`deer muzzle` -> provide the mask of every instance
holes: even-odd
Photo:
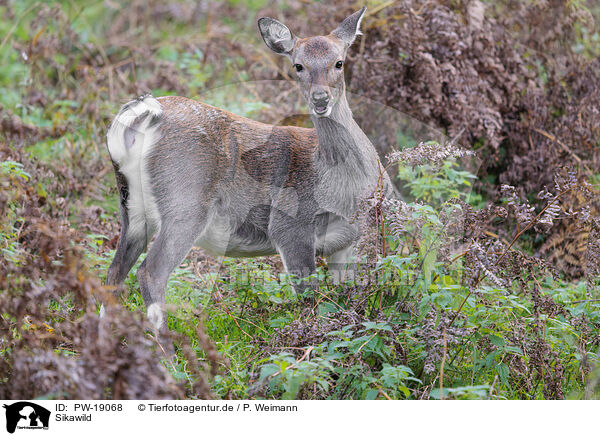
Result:
[[[318,116],[325,116],[329,115],[331,109],[329,105],[330,101],[330,97],[328,93],[324,90],[320,89],[321,90],[314,91],[311,95],[311,100],[312,106],[314,113]]]

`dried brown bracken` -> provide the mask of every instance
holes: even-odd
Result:
[[[483,163],[478,175],[481,181],[491,174],[497,185],[478,184],[477,189],[491,195],[503,184],[515,187],[514,195],[524,202],[527,195],[553,185],[555,174],[567,166],[576,169],[579,178],[587,178],[600,170],[600,111],[600,62],[593,48],[574,51],[578,30],[584,24],[592,35],[597,26],[585,5],[565,0],[533,1],[502,0],[492,4],[474,0],[405,0],[375,8],[362,22],[364,35],[359,43],[350,48],[347,73],[350,77],[348,89],[404,113],[421,122],[442,130],[460,146],[467,149],[475,148]],[[550,227],[550,215],[557,212],[557,204],[537,223],[537,227],[550,235],[568,235],[570,247],[550,258],[565,273],[574,277],[583,275],[587,233],[575,230],[575,222],[564,219]],[[299,35],[311,33],[309,29],[330,27],[352,10],[353,5],[339,6],[315,4],[300,7],[310,19],[295,26]],[[378,138],[377,145],[388,154],[389,144],[396,144],[396,129],[390,129],[390,138],[381,136],[383,120],[380,111],[358,113],[358,122]],[[596,203],[589,205],[592,216],[599,215],[598,192],[595,187]],[[538,243],[535,247],[539,254],[548,255],[548,246]],[[300,10],[292,5],[288,12],[291,22]],[[565,203],[576,203],[576,197],[563,197]],[[563,246],[555,243],[551,249]]]
[[[31,181],[10,172],[0,172],[0,231],[10,239],[3,239],[4,248],[0,257],[0,341],[4,356],[0,361],[0,397],[9,399],[41,397],[75,399],[145,399],[194,397],[211,399],[212,395],[207,381],[208,371],[197,363],[196,353],[190,351],[188,338],[171,332],[166,339],[181,345],[183,353],[190,363],[188,369],[194,380],[186,385],[175,381],[162,363],[162,359],[169,358],[151,335],[152,327],[143,313],[133,313],[119,303],[88,268],[82,247],[82,234],[64,223],[62,213],[57,212],[63,203],[47,201],[35,188],[40,177],[45,176],[43,170],[29,175]],[[14,136],[11,129],[0,134],[4,140],[10,137],[12,148],[0,151],[1,160],[23,162],[29,170],[36,167],[20,150],[24,139],[35,140],[36,136]],[[198,338],[205,349],[213,374],[221,361],[198,323]],[[104,301],[107,315],[101,319],[97,313],[97,301]]]

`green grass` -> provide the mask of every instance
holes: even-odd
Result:
[[[399,168],[407,193],[418,199],[409,227],[416,232],[397,237],[387,234],[388,256],[381,255],[371,273],[377,279],[368,287],[322,285],[316,293],[294,296],[288,280],[259,259],[236,261],[224,258],[219,272],[198,274],[188,264],[178,268],[169,280],[166,299],[170,309],[168,327],[188,337],[199,361],[207,360],[195,334],[200,321],[227,363],[211,381],[217,398],[278,398],[381,399],[385,398],[536,399],[553,397],[547,386],[556,378],[566,398],[583,398],[586,386],[598,378],[599,345],[596,339],[600,333],[600,288],[598,282],[565,281],[540,274],[500,286],[484,279],[475,290],[463,285],[464,260],[442,261],[439,242],[446,237],[439,213],[447,198],[467,198],[473,176],[454,163],[447,162],[443,168]],[[101,187],[96,197],[59,179],[63,170],[86,187],[109,161],[103,142],[107,124],[118,109],[117,101],[133,98],[129,89],[119,89],[110,101],[107,81],[91,74],[90,83],[76,80],[73,72],[84,66],[83,56],[110,57],[116,62],[131,55],[124,47],[108,45],[107,29],[118,13],[99,1],[61,1],[70,28],[77,34],[82,46],[56,53],[50,58],[26,62],[17,47],[26,47],[40,31],[32,22],[40,4],[32,1],[14,2],[15,20],[0,19],[0,43],[7,34],[6,43],[0,47],[0,103],[26,123],[39,127],[53,128],[65,125],[70,128],[61,138],[47,138],[28,145],[26,151],[52,172],[40,178],[35,188],[53,206],[60,196],[67,197],[68,219],[73,227],[81,225],[80,208],[96,204],[103,208],[102,220],[117,220],[118,198],[111,171],[95,182]],[[271,106],[242,99],[235,86],[224,86],[208,91],[206,84],[220,67],[204,61],[206,54],[189,39],[185,45],[180,38],[204,34],[204,22],[194,29],[177,20],[161,20],[147,30],[154,59],[172,63],[178,74],[176,79],[190,97],[207,96],[206,102],[252,118]],[[85,247],[89,267],[103,280],[114,252],[103,248],[112,236],[86,232]],[[10,228],[1,229],[0,240],[4,259],[17,263],[23,261],[15,235],[20,223],[15,204]],[[248,79],[243,59],[234,55],[223,58],[218,85]],[[136,266],[128,276],[120,303],[133,312],[146,311],[136,277]],[[245,2],[247,23],[224,19],[234,34],[255,25],[253,14],[267,3],[263,0]],[[173,365],[164,363],[175,379],[193,383],[189,365],[180,351]],[[34,168],[24,168],[21,163],[4,161],[1,170],[29,180]],[[26,103],[27,92],[42,87],[50,102],[42,107]],[[594,53],[598,36],[581,29],[581,49]],[[293,347],[286,336],[301,328],[314,332],[315,341],[301,335]],[[64,36],[64,25],[50,21],[40,34]],[[68,297],[51,305],[57,315],[72,308]],[[157,74],[156,69],[139,67],[136,71],[138,82]],[[416,145],[419,139],[399,131],[398,145]],[[481,209],[487,200],[479,195],[470,197],[469,203]],[[556,309],[540,310],[538,295]],[[151,90],[156,96],[173,93],[159,88]],[[460,314],[446,332],[444,328],[460,309]],[[7,6],[0,6],[0,16],[5,16]],[[65,185],[51,188],[57,180]],[[350,313],[360,312],[352,322]]]
[[[290,294],[285,284],[281,288],[267,265],[251,260],[246,265],[225,261],[222,276],[210,275],[198,276],[188,268],[178,268],[170,279],[167,292],[167,304],[177,308],[169,317],[169,328],[189,337],[199,359],[204,360],[204,352],[197,347],[196,324],[203,318],[207,332],[228,362],[227,366],[212,382],[213,391],[221,398],[353,398],[383,398],[381,392],[392,398],[414,398],[424,385],[430,385],[432,398],[447,397],[455,398],[546,399],[542,384],[528,386],[533,373],[520,375],[514,371],[515,358],[530,366],[532,357],[514,338],[515,321],[532,336],[541,318],[544,325],[540,338],[548,343],[567,375],[561,384],[569,398],[582,397],[585,386],[580,374],[583,356],[578,348],[580,331],[571,318],[586,314],[588,326],[600,326],[600,302],[589,301],[589,291],[584,283],[567,283],[546,278],[541,284],[544,293],[566,311],[564,315],[536,317],[531,299],[517,288],[503,288],[487,285],[481,286],[475,296],[460,284],[460,268],[450,271],[435,267],[440,276],[428,285],[423,273],[406,275],[407,269],[414,269],[415,257],[411,255],[406,262],[396,256],[381,260],[387,272],[398,274],[397,280],[383,280],[379,290],[370,297],[367,309],[374,317],[381,304],[386,321],[365,321],[357,325],[350,324],[328,332],[319,343],[311,344],[310,359],[300,359],[310,346],[299,350],[270,348],[278,333],[277,328],[301,319],[309,323],[318,321],[319,317],[335,317],[350,308],[348,296],[323,287],[319,290],[329,299],[315,306],[314,318],[306,318],[306,308],[314,304],[311,295],[304,299]],[[444,371],[444,385],[440,388],[439,378],[442,363],[437,362],[429,374],[424,368],[429,338],[419,336],[430,315],[458,309],[463,302],[461,328],[464,334],[457,343],[448,343]],[[126,281],[127,291],[120,302],[134,312],[145,310],[133,270]],[[186,363],[180,355],[174,366],[166,365],[176,379],[187,380]],[[268,279],[265,286],[249,286],[246,278],[260,271]],[[109,252],[93,261],[100,272],[105,270],[113,252]],[[416,313],[395,310],[394,304],[401,300],[418,308]],[[585,352],[585,359],[594,366],[598,361],[598,350],[593,348]],[[234,277],[229,281],[220,277]]]

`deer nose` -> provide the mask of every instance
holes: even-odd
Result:
[[[328,104],[329,100],[329,96],[327,92],[323,90],[319,90],[312,93],[312,99],[314,104],[318,106],[325,106]]]

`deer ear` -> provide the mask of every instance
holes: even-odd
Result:
[[[272,18],[265,17],[258,20],[258,26],[263,39],[267,46],[276,53],[283,55],[289,55],[293,49],[295,44],[296,38],[288,28],[287,26]]]
[[[331,34],[336,37],[342,40],[349,47],[354,41],[357,35],[362,34],[360,30],[360,24],[363,17],[366,11],[366,7],[364,5],[360,10],[347,17]]]

